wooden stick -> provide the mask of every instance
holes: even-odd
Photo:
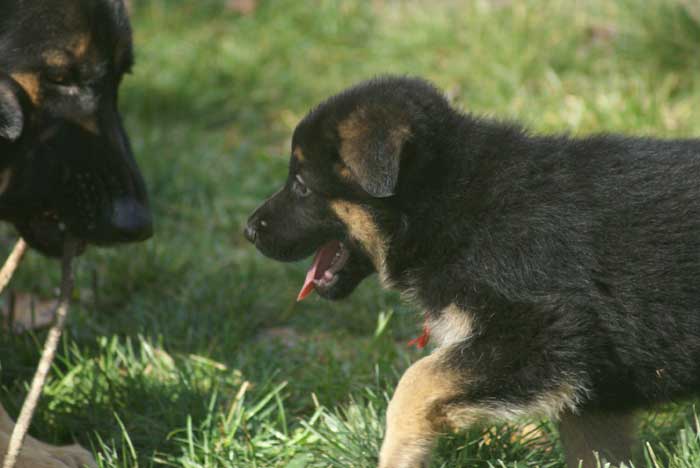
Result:
[[[26,250],[27,246],[26,242],[21,237],[16,243],[12,251],[5,262],[0,272],[0,292],[1,294],[11,279],[14,273]]]
[[[13,468],[16,462],[38,401],[56,352],[57,346],[64,328],[68,312],[68,307],[73,287],[74,279],[72,267],[72,261],[77,251],[77,243],[69,238],[65,243],[62,264],[62,277],[60,295],[55,314],[55,322],[50,330],[46,340],[39,364],[33,378],[28,395],[26,397],[10,439],[6,456],[2,468]]]

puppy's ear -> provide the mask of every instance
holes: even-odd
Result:
[[[405,143],[411,135],[410,127],[396,118],[394,114],[386,109],[370,109],[364,108],[355,111],[338,125],[338,129],[341,142],[340,149],[340,156],[342,161],[349,170],[354,178],[367,193],[374,197],[382,198],[394,195],[399,176],[401,153]]]
[[[0,138],[5,139],[10,141],[14,141],[20,137],[24,128],[25,118],[25,112],[23,109],[22,89],[16,82],[6,75],[0,74]]]

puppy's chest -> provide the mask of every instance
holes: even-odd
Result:
[[[449,346],[467,339],[471,336],[474,331],[474,316],[467,310],[462,309],[453,304],[435,313],[428,314],[427,326],[429,327],[431,343],[438,347],[442,347]]]

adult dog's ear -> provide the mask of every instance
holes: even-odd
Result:
[[[356,110],[338,125],[338,131],[341,142],[340,147],[340,158],[354,178],[365,191],[373,197],[382,198],[394,195],[398,181],[402,149],[411,134],[410,126],[397,118],[398,114],[387,109],[378,108],[363,108]]]
[[[12,78],[4,74],[0,73],[0,138],[11,141],[17,140],[21,135],[25,126],[26,114],[26,109],[24,92],[19,84],[15,82]]]

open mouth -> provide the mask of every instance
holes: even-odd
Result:
[[[334,240],[323,245],[316,253],[311,266],[308,271],[303,285],[296,300],[300,301],[307,297],[314,289],[321,290],[326,290],[338,282],[338,274],[345,265],[350,257],[350,253],[346,246],[340,241]]]

